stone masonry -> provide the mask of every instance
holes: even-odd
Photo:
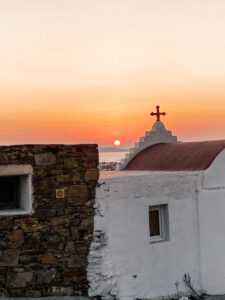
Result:
[[[0,216],[0,296],[17,297],[71,296],[87,295],[88,285],[86,273],[88,253],[93,234],[95,190],[99,175],[98,166],[98,156],[97,145],[22,145],[18,146],[0,146],[0,165],[20,165],[24,164],[33,166],[32,184],[33,188],[33,213],[29,215],[11,216]],[[65,190],[65,197],[57,199],[55,190],[60,188]]]

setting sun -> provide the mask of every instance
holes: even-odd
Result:
[[[119,146],[121,144],[120,140],[115,140],[114,143],[115,146]]]

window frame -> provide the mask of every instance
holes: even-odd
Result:
[[[18,177],[19,182],[18,185],[18,198],[17,203],[18,203],[17,207],[11,207],[0,208],[0,217],[3,216],[11,216],[20,215],[31,214],[33,210],[32,208],[33,198],[32,179],[33,171],[33,167],[30,165],[3,165],[5,166],[0,166],[0,177],[7,177],[11,176]]]
[[[168,204],[160,204],[162,205],[157,205],[149,206],[149,229],[150,243],[154,243],[158,242],[167,241],[169,240],[169,223],[168,208]],[[159,228],[160,234],[156,236],[151,236],[150,219],[150,215],[152,211],[158,211],[159,224]]]

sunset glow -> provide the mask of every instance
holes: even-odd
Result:
[[[146,131],[150,130],[155,120],[150,114],[158,103],[167,114],[163,119],[167,129],[171,130],[182,141],[194,140],[221,139],[225,138],[225,21],[225,0],[216,1],[176,0],[96,0],[40,0],[36,1],[24,0],[1,0],[0,5],[0,66],[0,97],[1,101],[0,118],[0,144],[29,143],[97,143],[102,146],[111,145],[119,136],[125,147],[130,146],[140,138]]]
[[[118,140],[115,140],[114,143],[115,146],[118,146],[122,143]]]

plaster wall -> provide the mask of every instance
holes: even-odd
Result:
[[[96,201],[95,232],[95,238],[92,244],[89,257],[88,278],[90,282],[89,295],[115,296],[119,299],[154,298],[176,294],[175,282],[179,281],[179,290],[181,294],[188,292],[183,282],[184,273],[189,273],[194,281],[196,289],[200,289],[200,285],[198,225],[198,203],[196,195],[196,184],[199,178],[199,173],[184,172],[165,174],[160,173],[148,174],[144,173],[120,172],[124,173],[124,177],[105,178],[100,181],[100,186],[97,190]],[[149,230],[149,218],[148,213],[150,205],[158,205],[160,204],[168,204],[169,220],[169,241],[150,243]]]
[[[225,229],[225,220],[224,216],[225,210],[225,189],[215,189],[213,190],[204,190],[200,193],[199,198],[199,212],[200,216],[199,220],[200,224],[200,233],[201,255],[201,273],[202,289],[204,293],[211,294],[225,294],[225,286],[224,282],[225,274],[225,235],[224,237]]]
[[[210,189],[210,188],[214,189],[217,188],[221,188],[225,189],[225,170],[224,166],[225,158],[225,150],[224,150],[220,152],[220,153],[216,158],[208,169],[204,171],[204,177],[203,184],[203,188]]]
[[[203,182],[202,184],[203,188],[199,194],[199,219],[200,233],[201,255],[201,268],[202,288],[205,293],[210,294],[225,294],[225,284],[224,286],[225,270],[224,266],[225,264],[225,234],[224,236],[225,228],[225,170],[224,166],[225,158],[225,151],[223,150],[208,169],[204,173]]]

